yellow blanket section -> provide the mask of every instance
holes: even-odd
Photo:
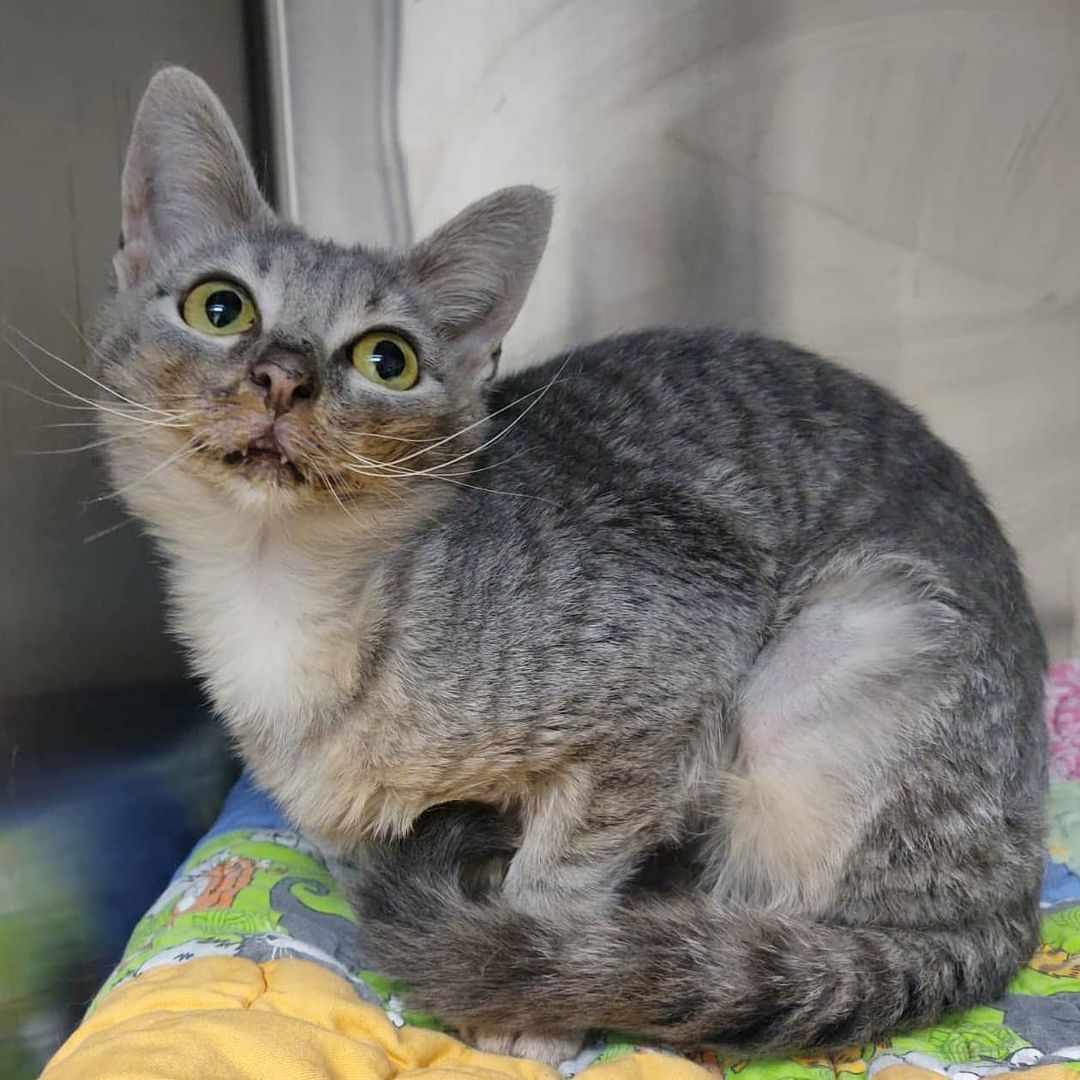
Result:
[[[379,1008],[361,1002],[348,982],[314,963],[288,958],[260,964],[234,957],[213,957],[153,969],[110,992],[56,1054],[41,1080],[402,1080],[422,1077],[426,1080],[559,1080],[556,1071],[535,1063],[478,1052],[448,1035],[413,1027],[395,1028]],[[589,1080],[701,1080],[709,1074],[691,1063],[662,1054],[631,1054],[588,1069]]]

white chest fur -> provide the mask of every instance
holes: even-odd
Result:
[[[216,705],[239,736],[268,736],[279,743],[298,737],[313,722],[337,709],[353,689],[359,635],[355,574],[351,582],[336,554],[276,522],[235,523],[224,536],[206,537],[175,556],[171,577],[177,627],[192,651],[192,658]]]
[[[192,662],[238,742],[248,765],[294,821],[335,843],[350,844],[373,831],[400,831],[425,807],[440,799],[447,782],[438,767],[447,765],[441,750],[435,761],[417,754],[400,721],[424,705],[407,698],[394,665],[371,666],[386,620],[382,566],[400,539],[431,519],[432,505],[419,503],[366,529],[355,517],[308,506],[297,512],[272,512],[219,498],[177,470],[167,487],[138,488],[130,500],[161,542],[168,561],[172,618],[191,655]]]

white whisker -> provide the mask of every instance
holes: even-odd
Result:
[[[553,507],[561,505],[552,499],[524,492],[519,492],[488,488],[483,486],[470,484],[466,482],[439,475],[424,476],[422,479],[435,480],[451,484],[458,487],[466,488],[490,494],[520,498],[543,502]]]
[[[5,328],[15,333],[27,343],[44,355],[61,364],[68,369],[81,376],[100,389],[112,395],[127,405],[161,415],[168,416],[168,412],[135,401],[127,397],[100,381],[70,362],[47,349],[18,329],[10,324],[5,324]]]
[[[41,425],[44,429],[53,429],[81,427],[100,427],[98,421],[73,421],[71,422],[57,422]]]
[[[68,312],[60,308],[60,313],[63,319],[74,332],[87,349],[102,361],[106,361],[110,358],[96,346],[85,336],[77,322]]]
[[[75,405],[41,396],[17,384],[8,382],[3,384],[5,389],[11,390],[40,403],[56,408],[73,411],[92,412],[99,412],[97,405]],[[90,425],[96,426],[96,422],[86,422]]]
[[[371,459],[342,448],[342,452],[370,471],[363,474],[374,476],[383,475],[401,477],[423,477],[436,475],[441,477],[468,476],[494,469],[526,453],[526,450],[520,450],[507,457],[480,467],[447,473],[442,471],[444,464],[427,470],[414,470],[401,467],[395,462],[383,462]],[[448,461],[445,465],[452,464]]]
[[[366,467],[377,469],[388,469],[396,463],[392,463],[380,462],[374,459],[371,459],[342,447],[340,450],[357,462]]]
[[[441,477],[471,476],[498,468],[515,459],[528,453],[528,450],[520,450],[508,456],[482,466],[470,469],[465,469],[453,472],[446,473],[440,471],[437,475]]]
[[[134,433],[123,433],[118,435],[112,436],[74,447],[57,448],[19,451],[17,456],[38,456],[63,455],[83,452],[102,447],[126,439],[134,438]]]
[[[313,464],[311,466],[344,514],[362,531],[367,532],[371,531],[367,526],[354,516],[347,507],[334,487],[328,475]]]
[[[342,447],[343,452],[366,468],[376,471],[363,474],[372,476],[380,474],[407,476],[455,475],[440,472],[445,469],[476,454],[497,442],[503,437],[538,404],[559,379],[574,354],[572,352],[546,384],[521,396],[513,401],[454,433],[436,441],[424,449],[410,453],[392,462],[382,462],[371,459]],[[520,415],[495,436],[468,452],[423,470],[411,470],[403,468],[403,463],[427,453],[481,425],[530,397],[534,398]]]
[[[33,363],[27,355],[12,342],[5,338],[5,342],[38,376],[55,389],[77,401],[81,402],[99,411],[108,413],[122,418],[151,426],[170,427],[174,428],[184,426],[174,420],[170,421],[159,420],[124,412],[100,402],[84,397],[65,387],[54,380]],[[174,414],[177,418],[182,414]]]
[[[108,500],[116,499],[142,484],[168,467],[191,456],[199,450],[194,438],[188,438],[177,452],[170,455],[156,466],[143,475],[110,493],[87,500],[87,505]]]
[[[550,505],[560,505],[544,497],[523,492],[517,492],[495,489],[474,485],[439,474],[405,471],[399,474],[380,472],[373,472],[349,465],[344,465],[343,468],[356,475],[375,478],[405,480],[414,478],[435,481],[439,481],[456,486],[493,494],[527,499],[544,502]]]
[[[378,439],[415,444],[427,444],[437,442],[435,438],[426,439],[420,438],[412,438],[381,433],[369,432],[350,432],[350,435],[356,437]]]
[[[413,452],[397,460],[398,465],[415,457],[420,456],[431,451],[446,443],[451,441],[472,430],[527,399],[546,392],[550,388],[551,382],[544,387],[530,391],[495,411],[484,416],[450,435],[443,437],[424,449]]]
[[[117,523],[82,538],[82,544],[92,543],[125,527],[133,523],[135,519],[129,517]]]
[[[422,470],[414,470],[409,473],[413,477],[439,475],[441,470],[472,457],[501,440],[542,401],[547,392],[552,388],[573,356],[571,353],[550,380],[540,390],[531,392],[537,394],[525,409],[504,428],[491,438],[473,449],[449,460]],[[409,458],[403,458],[392,464],[397,465]],[[504,410],[500,409],[493,416]],[[524,396],[516,400],[524,400]]]

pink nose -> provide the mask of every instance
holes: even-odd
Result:
[[[268,405],[276,417],[291,410],[297,401],[313,397],[314,379],[303,365],[303,361],[289,357],[276,357],[259,362],[252,367],[249,374],[250,381],[259,387]]]

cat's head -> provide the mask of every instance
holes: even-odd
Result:
[[[100,317],[96,346],[102,381],[111,391],[101,399],[113,476],[137,509],[169,497],[169,491],[204,491],[239,508],[291,509],[400,495],[424,476],[460,477],[468,473],[468,453],[482,441],[484,381],[493,372],[502,338],[520,309],[546,242],[551,213],[551,197],[531,186],[502,190],[473,205],[411,250],[398,253],[319,241],[277,218],[262,197],[234,128],[214,94],[193,74],[173,67],[153,78],[139,107],[122,180],[122,246],[115,260],[117,290]]]

